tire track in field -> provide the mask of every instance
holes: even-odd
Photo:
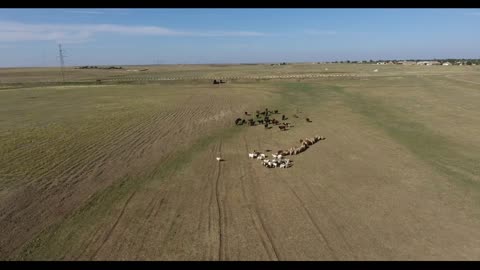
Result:
[[[107,233],[105,237],[99,247],[95,250],[94,254],[90,257],[90,260],[97,256],[98,252],[101,250],[105,243],[109,240],[111,235],[117,226],[119,222],[123,216],[128,205],[131,200],[136,193],[136,191],[134,191],[128,198],[124,205],[123,206],[121,211],[119,215],[116,219],[114,223]]]
[[[219,237],[218,259],[220,260],[224,260],[225,258],[224,244],[225,240],[224,238],[225,236],[224,228],[226,219],[223,207],[223,203],[221,202],[220,193],[220,185],[219,185],[222,166],[222,162],[218,162],[216,178],[215,183],[215,198],[217,206],[218,214]],[[220,153],[220,158],[222,155],[221,156],[222,147],[222,139],[220,139],[218,152]]]
[[[275,258],[277,260],[281,260],[280,255],[279,257],[279,252],[273,241],[270,231],[266,228],[265,221],[261,217],[259,213],[258,204],[258,200],[253,192],[253,203],[254,207],[253,211],[249,204],[248,208],[256,229],[259,235],[262,240],[262,244],[266,244],[266,241],[270,244],[271,249],[269,249],[264,245],[263,245],[268,255]],[[246,151],[246,153],[249,153],[248,141],[243,133],[243,139]],[[251,167],[248,167],[251,175],[256,175],[252,172]],[[250,185],[254,186],[254,182],[250,181]],[[243,195],[246,196],[245,190],[243,190]],[[259,224],[254,221],[259,220]],[[244,198],[248,201],[247,197]],[[265,242],[264,238],[266,238]],[[273,257],[272,255],[273,252]]]
[[[322,231],[320,227],[308,209],[304,201],[299,197],[297,193],[288,183],[285,179],[284,177],[279,176],[278,172],[276,171],[275,170],[276,179],[281,179],[284,184],[290,191],[292,193],[299,203],[300,207],[303,209],[307,216],[311,224],[313,225],[317,232],[320,237],[327,247],[328,250],[335,260],[338,260],[338,258],[335,251],[332,247],[330,242],[326,236]],[[280,145],[276,141],[275,145],[276,144],[277,149],[282,149]]]

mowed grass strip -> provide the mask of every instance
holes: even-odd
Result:
[[[429,164],[437,170],[442,172],[449,176],[449,178],[458,183],[466,189],[473,189],[478,197],[480,190],[480,183],[470,176],[478,174],[479,164],[477,159],[473,159],[463,154],[461,147],[458,143],[447,138],[441,134],[430,129],[423,123],[414,121],[415,116],[406,112],[400,107],[396,107],[395,104],[387,103],[381,99],[357,92],[352,92],[338,86],[329,86],[329,88],[334,90],[353,111],[364,116],[372,123],[378,127],[383,129],[390,137],[408,149],[419,158]],[[455,167],[463,169],[456,171]]]

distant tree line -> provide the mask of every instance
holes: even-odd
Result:
[[[77,67],[77,69],[123,69],[123,67],[118,67],[112,66],[106,67],[90,66],[79,66],[81,67]]]

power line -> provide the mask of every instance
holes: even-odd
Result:
[[[57,45],[59,46],[59,54],[61,69],[62,78],[63,82],[65,82],[64,67],[64,59],[66,56],[64,54],[64,50],[62,48],[61,44]]]

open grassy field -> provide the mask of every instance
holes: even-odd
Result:
[[[371,260],[480,260],[480,69],[476,66],[399,66],[298,64],[282,66],[258,65],[124,67],[128,69],[149,68],[144,72],[109,70],[67,70],[67,85],[54,84],[60,77],[58,68],[0,69],[0,260]],[[299,144],[298,140],[315,135],[327,137],[299,155],[291,156],[295,166],[287,169],[269,169],[247,156],[248,152],[285,149]],[[283,132],[276,128],[235,126],[234,120],[246,111],[262,110],[268,107],[286,115],[295,127]],[[287,77],[301,74],[355,74],[360,76],[302,78]],[[226,84],[212,85],[209,78],[232,78]],[[96,79],[135,78],[131,81],[120,80],[95,84]],[[143,78],[177,78],[171,81],[144,81]],[[280,76],[276,78],[248,78],[252,76]],[[216,156],[220,156],[226,161],[216,162]]]

